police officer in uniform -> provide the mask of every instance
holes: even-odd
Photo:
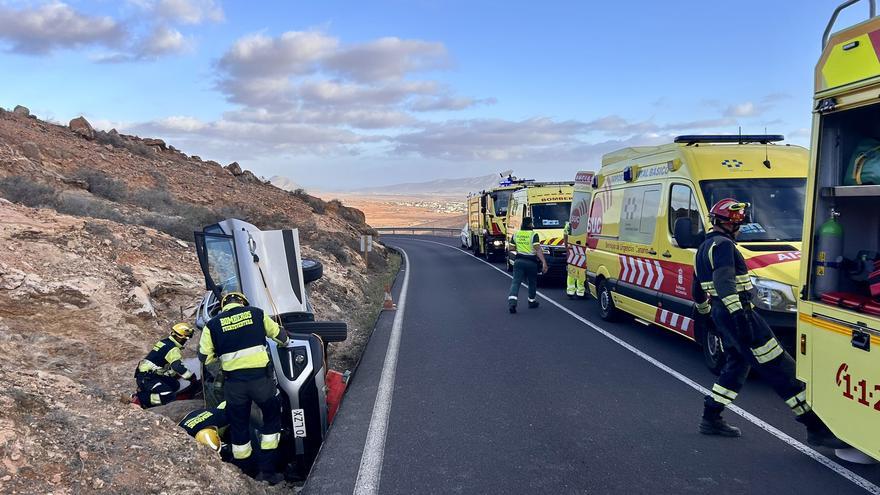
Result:
[[[541,249],[538,235],[533,229],[533,221],[531,217],[527,217],[522,220],[521,229],[514,234],[513,239],[516,253],[513,272],[513,280],[508,299],[509,313],[516,313],[520,284],[526,279],[528,286],[528,308],[537,308],[539,304],[536,297],[538,266],[540,260],[542,273],[546,273],[548,268]]]
[[[174,325],[169,336],[155,343],[151,351],[139,363],[134,376],[139,390],[135,395],[142,408],[146,408],[169,403],[175,399],[175,394],[179,389],[178,377],[188,380],[194,380],[194,373],[188,369],[182,362],[181,350],[194,333],[194,328],[188,323],[182,322]]]
[[[569,298],[580,297],[585,297],[585,288],[584,281],[573,275],[571,267],[568,267],[566,293]],[[570,222],[566,222],[564,228],[564,242],[568,248],[569,243],[569,237],[572,231]]]
[[[752,285],[745,260],[736,247],[736,239],[741,225],[746,221],[749,204],[728,198],[717,202],[709,212],[713,228],[697,251],[692,291],[696,305],[695,318],[699,326],[713,324],[722,337],[726,361],[717,382],[712,386],[711,395],[704,397],[704,411],[699,430],[702,434],[740,437],[741,430],[730,425],[720,416],[724,408],[735,400],[743,386],[751,367],[755,367],[795,414],[797,420],[806,426],[810,445],[843,448],[848,446],[835,437],[806,402],[805,385],[795,378],[795,362],[779,344],[768,324],[754,311],[750,301]]]
[[[221,298],[221,311],[206,324],[201,336],[199,354],[206,364],[218,358],[224,377],[224,391],[232,445],[233,461],[246,471],[250,471],[252,450],[250,439],[250,413],[252,401],[262,411],[263,425],[260,437],[260,455],[258,480],[276,484],[283,481],[283,475],[277,471],[277,450],[280,439],[281,419],[281,406],[266,344],[266,337],[273,339],[281,346],[287,345],[288,337],[276,323],[258,308],[250,306],[244,294],[230,291]]]

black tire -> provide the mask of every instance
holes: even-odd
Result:
[[[713,325],[709,325],[700,332],[700,344],[702,348],[705,363],[708,369],[715,375],[719,375],[726,361],[726,356],[724,353],[722,340],[720,335]]]
[[[598,282],[597,291],[597,298],[599,303],[600,315],[602,319],[611,322],[619,320],[621,314],[614,304],[612,294],[605,280],[603,279]]]
[[[316,281],[323,276],[323,266],[318,260],[303,258],[301,262],[303,278],[305,284]]]
[[[289,333],[300,334],[314,334],[320,337],[326,343],[343,341],[347,339],[347,324],[344,322],[330,321],[306,321],[284,324]]]

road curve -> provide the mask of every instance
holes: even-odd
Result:
[[[569,301],[559,288],[541,288],[543,294],[608,332],[612,339],[545,300],[536,310],[526,309],[524,289],[518,315],[506,313],[506,293],[511,279],[462,250],[450,248],[451,240],[392,237],[383,240],[406,251],[409,259],[409,284],[382,451],[363,454],[381,457],[377,493],[799,493],[862,493],[880,490],[880,468],[826,463],[840,468],[838,473],[741,417],[728,413],[728,420],[744,429],[742,439],[707,437],[696,432],[703,401],[698,391],[615,341],[615,337],[706,388],[715,378],[705,369],[697,346],[665,331],[631,323],[609,324],[599,320],[594,301]],[[750,381],[736,404],[798,441],[805,435],[783,403],[759,379]],[[330,441],[321,456],[358,466],[350,444],[343,456],[335,455]],[[306,492],[323,493],[321,482],[309,483]],[[340,416],[357,414],[344,406]]]

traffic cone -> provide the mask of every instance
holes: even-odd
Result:
[[[383,310],[393,311],[397,309],[393,301],[391,293],[391,288],[389,285],[385,285],[385,293],[384,297]]]

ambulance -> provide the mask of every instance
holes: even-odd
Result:
[[[508,271],[512,271],[516,253],[515,243],[512,237],[521,227],[523,217],[533,218],[534,228],[539,237],[541,248],[548,266],[548,271],[543,277],[549,279],[564,279],[567,271],[567,255],[564,243],[564,225],[569,220],[573,191],[573,182],[544,182],[540,183],[528,183],[512,194],[507,214],[506,262]]]
[[[517,179],[509,176],[498,183],[498,187],[470,194],[467,199],[468,213],[468,229],[470,233],[470,242],[469,246],[475,255],[484,257],[490,260],[503,257],[506,250],[506,221],[509,201],[513,192],[522,187],[522,185],[534,181]]]
[[[580,171],[576,173],[569,219],[570,232],[568,236],[567,253],[567,266],[568,276],[573,277],[586,286],[586,260],[587,230],[593,190],[592,186],[595,173],[591,171]]]
[[[587,272],[589,292],[599,300],[601,317],[613,321],[624,311],[641,323],[658,325],[702,344],[706,365],[717,373],[724,364],[723,347],[718,333],[712,328],[696,328],[692,319],[694,306],[691,289],[695,253],[709,226],[708,211],[716,201],[730,197],[751,203],[750,217],[741,230],[737,245],[749,266],[754,292],[753,303],[772,326],[790,327],[789,338],[793,336],[796,319],[804,199],[809,153],[803,147],[774,144],[784,139],[778,135],[695,135],[676,137],[673,143],[658,146],[627,148],[605,155],[593,182],[594,190],[587,230]]]
[[[815,71],[811,165],[807,187],[803,253],[805,262],[801,265],[796,359],[798,378],[807,383],[807,398],[813,409],[837,436],[857,449],[837,451],[838,455],[848,460],[867,463],[880,461],[880,288],[880,172],[880,162],[876,159],[880,144],[880,17],[875,17],[874,1],[870,2],[870,16],[868,20],[830,35],[839,11],[855,2],[848,1],[835,10],[823,37],[823,50]]]

